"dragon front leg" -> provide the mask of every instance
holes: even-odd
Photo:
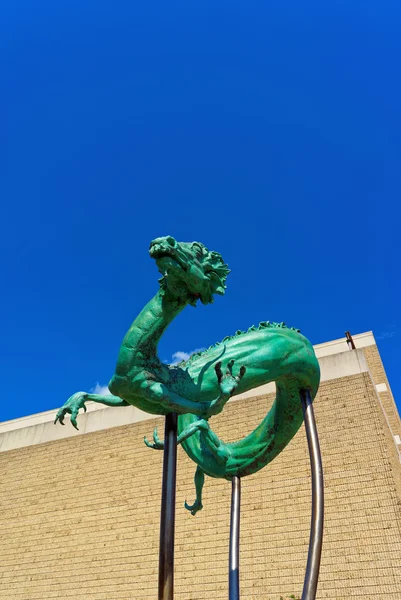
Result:
[[[193,505],[189,505],[185,500],[185,508],[190,511],[192,515],[194,515],[203,508],[202,499],[202,492],[204,484],[205,474],[203,470],[198,466],[197,467],[194,478],[195,487],[196,491],[196,499]]]
[[[127,402],[118,397],[110,395],[108,396],[104,396],[82,392],[77,392],[70,397],[67,401],[58,411],[55,418],[54,425],[58,421],[64,426],[64,418],[67,413],[71,415],[70,420],[74,428],[78,430],[76,418],[81,408],[86,412],[86,407],[85,402],[89,400],[95,402],[104,404],[104,405],[113,407],[118,406],[130,406]]]

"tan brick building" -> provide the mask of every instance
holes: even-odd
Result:
[[[162,453],[145,448],[142,438],[164,419],[150,418],[134,408],[106,408],[92,403],[86,415],[79,416],[79,434],[67,422],[67,427],[53,426],[54,411],[0,424],[0,600],[45,600],[49,599],[100,600],[153,600],[157,597],[158,545]],[[401,600],[401,506],[400,421],[372,332],[353,336],[357,349],[350,351],[344,338],[315,346],[322,372],[322,383],[314,405],[324,462],[326,507],[325,534],[318,597],[339,600],[351,598]],[[307,555],[310,519],[310,469],[304,427],[276,460],[259,473],[242,480],[241,548],[240,565],[241,597],[245,600],[275,600],[291,594],[301,595]],[[184,500],[193,501],[193,465],[180,449],[178,469],[176,540],[176,600],[227,600],[229,510],[231,487],[228,481],[206,479],[203,510],[194,518],[183,507]],[[259,423],[274,395],[270,384],[230,402],[222,414],[213,419],[213,429],[228,442],[247,434]]]

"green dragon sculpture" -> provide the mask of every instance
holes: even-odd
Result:
[[[157,345],[164,331],[174,318],[189,304],[195,307],[198,300],[205,304],[212,303],[214,294],[224,294],[226,277],[230,271],[219,253],[209,251],[202,243],[178,243],[171,235],[151,241],[149,252],[161,272],[160,289],[131,325],[121,345],[115,372],[108,386],[112,395],[104,396],[83,392],[74,393],[57,413],[55,420],[63,424],[65,415],[69,412],[72,425],[77,428],[77,416],[80,409],[86,410],[85,402],[89,400],[111,406],[124,406],[133,405],[151,414],[165,415],[171,412],[178,412],[178,442],[197,465],[195,476],[196,498],[194,504],[185,506],[193,515],[202,508],[202,491],[205,475],[231,480],[233,476],[243,476],[255,473],[276,457],[296,434],[303,421],[300,390],[309,388],[312,398],[316,396],[320,375],[319,367],[312,345],[298,330],[286,327],[284,323],[261,322],[257,327],[253,326],[246,332],[239,331],[204,351],[193,354],[188,360],[176,365],[167,365],[157,358]],[[227,401],[233,396],[274,381],[276,385],[276,399],[270,410],[256,429],[242,440],[234,443],[225,443],[211,430],[208,419],[222,411]],[[145,444],[156,449],[163,449],[163,444],[155,430],[152,443],[145,438]]]

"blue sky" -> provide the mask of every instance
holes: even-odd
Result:
[[[2,91],[0,98],[1,121],[2,277],[1,309],[2,384],[1,421],[61,406],[73,392],[106,384],[113,372],[120,343],[132,320],[157,289],[158,272],[147,251],[150,239],[169,234],[183,241],[197,240],[222,253],[231,268],[226,295],[210,306],[188,307],[173,324],[159,346],[162,359],[206,345],[262,320],[281,321],[299,328],[314,344],[341,337],[348,328],[353,334],[373,329],[399,407],[401,402],[400,368],[401,332],[400,305],[401,147],[400,6],[398,2],[240,2],[101,2],[14,2],[3,8],[0,28]]]

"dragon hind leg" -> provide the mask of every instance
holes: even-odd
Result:
[[[192,515],[194,515],[203,508],[202,499],[202,492],[204,484],[205,474],[203,470],[198,466],[197,467],[194,478],[196,493],[196,499],[193,505],[188,505],[185,500],[185,508],[190,511]]]
[[[199,431],[209,431],[210,427],[205,419],[200,419],[190,424],[186,429],[180,433],[177,439],[177,445],[179,445],[190,437],[195,433]],[[145,435],[144,441],[147,446],[151,448],[160,450],[164,449],[164,442],[158,437],[157,428],[156,426],[153,435],[153,443],[148,441]]]

